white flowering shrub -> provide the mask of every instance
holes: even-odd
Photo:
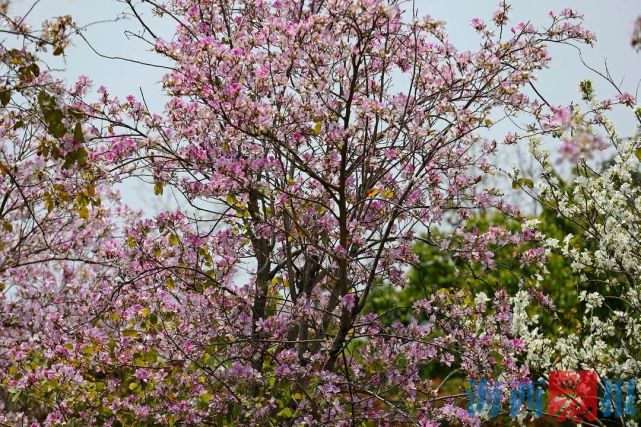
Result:
[[[515,328],[526,341],[529,349],[528,360],[531,367],[542,372],[548,372],[553,369],[588,369],[597,371],[600,377],[629,378],[641,378],[641,138],[638,132],[631,137],[621,137],[606,115],[616,103],[630,108],[637,122],[641,117],[641,109],[635,107],[632,95],[623,93],[611,100],[595,101],[590,82],[582,82],[581,87],[587,108],[583,111],[574,106],[567,122],[550,131],[561,143],[561,156],[573,164],[573,176],[565,181],[559,177],[558,164],[551,152],[543,148],[540,138],[531,138],[529,150],[541,167],[541,173],[527,191],[545,207],[554,210],[559,217],[574,224],[581,235],[568,234],[561,240],[552,238],[545,240],[546,250],[566,256],[575,274],[579,303],[573,323],[560,323],[556,336],[543,335],[537,326],[537,319],[523,307],[532,302],[524,292],[514,320]],[[596,152],[608,160],[597,164],[591,159]],[[547,275],[543,280],[553,281],[554,277]]]

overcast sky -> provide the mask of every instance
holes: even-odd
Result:
[[[572,7],[585,14],[586,27],[596,33],[598,41],[594,48],[583,48],[585,60],[593,67],[602,69],[605,59],[616,80],[621,82],[624,89],[634,93],[641,78],[641,55],[634,52],[629,43],[635,18],[641,14],[641,0],[521,0],[512,2],[514,7],[512,17],[514,21],[530,21],[537,27],[549,22],[547,14],[549,10],[559,11],[562,7]],[[111,56],[120,56],[158,63],[159,57],[146,51],[146,46],[139,41],[127,37],[126,30],[138,32],[139,28],[135,20],[123,18],[128,6],[115,0],[41,0],[27,20],[35,26],[45,18],[69,13],[82,25],[103,21],[119,21],[93,24],[85,32],[86,37],[100,53]],[[107,86],[111,93],[121,96],[143,92],[152,109],[161,112],[163,105],[162,93],[157,83],[163,74],[161,70],[119,61],[100,58],[80,39],[69,49],[64,63],[59,59],[47,61],[65,69],[70,81],[83,74],[91,77],[95,83]],[[488,21],[498,2],[481,0],[415,0],[420,13],[446,21],[452,41],[459,49],[473,49],[478,40],[468,22],[478,16]],[[595,79],[595,75],[581,65],[576,51],[567,47],[554,47],[552,51],[553,61],[551,68],[540,75],[538,88],[551,104],[565,104],[578,99],[577,82],[586,78]],[[153,195],[142,199],[138,192],[129,188],[124,191],[127,201],[138,207],[148,207]],[[170,36],[175,25],[170,19],[152,21],[154,32]],[[633,123],[627,116],[614,115],[623,134],[633,132]],[[32,5],[33,0],[12,0],[12,13],[21,14]],[[611,95],[611,89],[597,80],[595,85],[600,95]]]

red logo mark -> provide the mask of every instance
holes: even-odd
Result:
[[[595,372],[591,371],[552,371],[549,376],[549,395],[548,412],[552,415],[558,416],[561,421],[568,419],[576,422],[583,421],[592,421],[596,419],[598,404],[598,398],[597,377]]]

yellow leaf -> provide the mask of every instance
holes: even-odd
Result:
[[[205,264],[209,266],[212,266],[213,264],[213,259],[210,254],[206,254],[204,257]]]
[[[77,209],[77,211],[80,217],[84,219],[88,219],[89,217],[89,211],[87,207],[85,206],[79,206]]]
[[[48,192],[44,194],[45,204],[45,206],[48,212],[50,212],[54,209],[55,205],[55,203],[53,197],[50,193],[49,194]]]
[[[174,246],[179,244],[179,238],[173,233],[169,235],[168,241],[171,246]]]
[[[320,121],[316,122],[315,121],[315,125],[312,131],[312,135],[315,136],[316,136],[320,135],[321,131],[321,127],[322,125]]]
[[[287,408],[282,409],[277,415],[285,418],[290,418],[293,416],[293,412],[291,409],[286,407]]]
[[[368,192],[367,197],[369,198],[373,198],[377,195],[379,194],[380,190],[376,188],[374,188]]]
[[[138,337],[138,335],[137,331],[131,329],[123,331],[123,335],[130,338],[134,338]]]
[[[162,183],[157,181],[154,185],[154,194],[159,196],[163,194],[163,185]]]
[[[212,399],[213,395],[212,393],[206,392],[201,394],[200,394],[199,398],[201,402],[206,403],[207,403]]]
[[[389,199],[393,198],[395,194],[393,190],[389,189],[385,189],[382,193],[382,196],[387,199]]]
[[[138,386],[138,384],[134,382],[132,382],[131,384],[130,382],[129,389],[131,390],[135,390]]]
[[[143,319],[147,317],[149,315],[150,309],[146,307],[141,310],[141,316]]]
[[[89,204],[89,200],[86,194],[81,192],[77,195],[76,200],[79,206],[86,206]]]

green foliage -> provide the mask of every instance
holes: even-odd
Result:
[[[456,258],[436,247],[422,242],[413,247],[420,260],[408,274],[409,284],[404,290],[388,285],[381,286],[371,297],[369,303],[370,310],[381,315],[381,319],[387,324],[398,322],[406,324],[415,318],[415,312],[411,309],[414,302],[446,289],[450,290],[463,289],[473,294],[484,291],[491,299],[497,291],[505,287],[512,296],[521,286],[530,287],[534,286],[536,274],[541,272],[538,266],[522,266],[515,254],[529,248],[533,245],[509,246],[495,249],[495,269],[489,270],[468,261]],[[550,297],[557,307],[555,312],[542,309],[538,311],[540,328],[547,336],[554,336],[560,324],[569,329],[575,328],[578,302],[578,291],[575,278],[569,262],[562,256],[557,254],[550,254],[546,263],[547,273],[538,289]],[[537,218],[541,223],[537,229],[547,236],[561,240],[569,233],[580,234],[578,228],[573,224],[555,215],[554,211],[545,211]],[[424,368],[421,374],[421,378],[430,378],[437,382],[448,380],[442,390],[446,393],[459,393],[466,379],[458,375],[447,376],[451,370],[446,366],[431,365]],[[479,215],[470,220],[467,228],[485,232],[492,226],[503,226],[513,232],[521,231],[521,224],[502,215]],[[417,318],[419,322],[426,319]]]
[[[67,126],[67,122],[81,119],[81,115],[72,111],[66,111],[58,107],[54,96],[49,94],[42,90],[38,95],[38,104],[42,112],[42,116],[47,128],[48,133],[54,138],[60,139],[69,133],[73,134],[73,139],[78,143],[83,144],[85,141],[81,123],[78,120],[70,131]],[[67,153],[64,157],[64,161],[63,168],[68,169],[77,164],[80,168],[86,166],[88,157],[87,151],[81,145],[80,147]],[[52,147],[41,147],[41,151],[46,155],[50,152],[54,157],[61,152],[56,146]]]
[[[483,292],[492,297],[496,291],[505,288],[513,295],[521,286],[530,287],[534,285],[536,273],[540,273],[538,266],[522,266],[520,260],[515,255],[518,251],[528,249],[532,245],[510,246],[496,248],[495,255],[496,267],[491,270],[474,263],[454,257],[438,248],[424,243],[418,243],[414,249],[419,257],[419,262],[409,273],[409,285],[402,290],[389,285],[382,286],[372,296],[370,302],[370,311],[384,315],[383,320],[389,324],[396,322],[407,323],[413,319],[412,305],[415,301],[426,298],[442,289],[466,289],[473,293]],[[551,253],[546,264],[548,274],[543,275],[542,286],[538,289],[550,297],[559,310],[556,314],[542,312],[541,319],[542,328],[552,336],[555,332],[557,323],[553,320],[558,316],[572,320],[578,304],[578,293],[574,276],[569,263],[563,256]],[[538,228],[545,236],[561,240],[569,233],[580,234],[580,230],[573,224],[556,216],[554,212],[545,210],[538,218],[541,222]],[[514,232],[521,230],[520,223],[500,215],[479,215],[470,220],[467,228],[485,232],[492,226],[503,226]]]
[[[582,94],[582,99],[585,101],[592,101],[594,98],[594,91],[592,83],[590,80],[584,80],[580,82],[580,90]]]

